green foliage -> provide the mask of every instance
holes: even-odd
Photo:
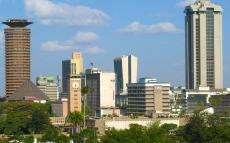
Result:
[[[74,141],[75,142],[84,143],[82,142],[87,143],[98,143],[98,141],[97,130],[94,128],[90,128],[82,130],[80,133],[75,133],[72,137]]]
[[[90,115],[92,113],[92,109],[87,106],[85,106],[85,113],[86,115]],[[81,108],[81,113],[84,114],[84,105],[82,105]]]
[[[104,136],[102,136],[101,141],[103,143],[127,143],[125,142],[130,143],[174,143],[175,141],[169,137],[168,133],[163,129],[161,127],[160,128],[158,123],[155,123],[148,127],[142,127],[144,126],[134,124],[130,125],[130,128],[125,130],[118,130],[112,129],[108,130]]]
[[[188,124],[183,127],[182,128],[181,126],[177,132],[178,141],[179,140],[184,143],[229,143],[230,139],[230,127],[226,122],[225,120],[221,118],[216,115],[209,115],[206,113],[202,113],[196,112],[189,120]]]
[[[58,137],[58,131],[55,127],[51,126],[49,126],[44,130],[43,135],[41,141],[46,142],[47,141],[51,141],[49,142],[54,141],[56,140],[54,139]]]
[[[63,143],[68,143],[70,140],[70,138],[64,135],[59,133],[58,129],[52,126],[48,126],[43,133],[43,135],[41,139],[42,142],[48,142]]]
[[[44,104],[25,102],[3,102],[5,103],[0,103],[0,133],[3,134],[9,135],[13,135],[16,137],[25,134],[30,134],[32,130],[33,132],[38,133],[44,130],[45,126],[50,124],[49,121],[49,117],[48,115],[50,114],[49,110],[49,106],[48,104]]]
[[[50,124],[49,122],[49,118],[46,112],[41,111],[43,110],[37,109],[35,108],[33,111],[32,116],[32,120],[31,118],[30,124],[31,130],[35,133],[41,133],[41,131],[43,131],[46,127],[46,126]]]
[[[81,88],[82,95],[83,94],[87,94],[85,95],[92,93],[93,92],[93,88],[92,88],[88,86],[85,86]]]
[[[26,143],[33,143],[34,141],[34,137],[32,136],[25,136],[23,142]]]
[[[223,99],[221,98],[217,98],[211,97],[210,96],[209,101],[211,105],[211,106],[215,107],[220,105]]]
[[[67,122],[72,124],[73,133],[72,131],[73,135],[74,134],[79,126],[83,125],[84,117],[82,113],[80,112],[74,111],[76,112],[73,112],[69,113],[66,119],[67,119]]]
[[[161,128],[167,131],[168,132],[169,132],[173,130],[177,129],[177,125],[175,124],[168,124],[166,123],[162,125]]]
[[[70,142],[70,138],[62,134],[60,135],[57,137],[56,136],[55,143],[66,143]]]

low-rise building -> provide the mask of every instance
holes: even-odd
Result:
[[[154,123],[159,122],[160,125],[167,124],[175,124],[178,126],[182,126],[186,124],[186,120],[183,118],[151,118],[139,117],[141,118],[132,119],[128,117],[119,117],[115,118],[110,118],[92,119],[87,119],[86,123],[87,127],[95,127],[99,130],[97,131],[101,134],[104,134],[106,130],[111,129],[109,128],[114,128],[118,130],[122,130],[127,129],[129,128],[131,124],[136,124],[144,126],[149,126]]]
[[[18,88],[16,90],[11,96],[7,98],[7,101],[14,102],[22,101],[31,102],[42,103],[46,103],[48,99],[48,97],[38,88],[29,80],[26,81]]]
[[[157,80],[153,78],[141,78],[138,83],[134,83],[128,84],[128,104],[127,108],[128,114],[139,114],[152,115],[155,113],[166,113],[166,114],[170,113],[170,101],[169,97],[170,91],[170,85],[169,83],[165,83],[157,82]]]
[[[212,98],[218,102],[215,103],[217,104],[213,106],[214,110],[214,113],[221,114],[225,115],[225,114],[229,116],[230,114],[230,94],[226,94],[224,95],[215,95],[211,96],[214,97]]]
[[[171,112],[172,114],[176,114],[179,115],[180,113],[184,113],[186,110],[186,101],[185,88],[183,87],[171,87],[170,91],[171,90],[170,102]]]
[[[54,77],[46,76],[40,76],[36,78],[36,84],[39,89],[44,92],[47,97],[48,97],[50,101],[54,101],[58,100],[59,96],[57,83],[55,83],[55,79]]]
[[[197,89],[192,89],[186,90],[187,108],[187,113],[190,114],[197,110],[203,109],[212,106],[209,101],[210,97],[216,95],[214,96],[219,96],[221,97],[222,95],[229,94],[230,92],[230,90],[228,89],[211,89],[208,87],[200,87]]]
[[[59,101],[53,102],[51,106],[52,106],[52,111],[55,115],[57,117],[66,117],[68,114],[68,99],[67,98],[63,98]]]

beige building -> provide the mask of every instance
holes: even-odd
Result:
[[[10,27],[4,29],[6,30],[4,31],[5,35],[5,77],[6,83],[5,88],[6,88],[5,92],[7,97],[11,96],[16,90],[18,88],[27,80],[30,80],[30,38],[31,30],[25,27],[33,23],[23,19],[11,19],[4,22],[2,23]]]
[[[138,83],[134,83],[128,84],[128,107],[127,105],[128,114],[133,114],[140,113],[144,114],[149,115],[156,113],[169,113],[170,111],[170,101],[169,97],[170,91],[170,84],[168,83],[161,83],[156,81],[158,80],[151,78],[141,78]]]
[[[68,114],[68,107],[69,103],[68,105],[68,99],[67,98],[63,98],[59,101],[53,102],[52,105],[52,111],[55,115],[57,117],[66,117]]]
[[[69,111],[72,112],[76,111],[81,112],[81,78],[78,76],[74,76],[70,78],[69,77],[68,84],[69,82],[68,87],[69,103]]]
[[[204,87],[209,87],[213,89],[223,89],[223,63],[222,58],[223,60],[222,51],[222,14],[223,10],[222,7],[213,3],[209,0],[197,0],[195,3],[185,8],[186,17],[185,18],[186,55],[186,89],[197,89],[199,86]]]
[[[44,92],[47,97],[48,97],[50,101],[57,101],[59,98],[58,87],[56,82],[55,84],[55,80],[54,77],[46,76],[40,76],[36,78],[36,84],[39,89]]]
[[[66,60],[62,61],[62,85],[63,93],[67,93],[68,91],[67,84],[68,86],[68,79],[73,76],[78,75],[79,75],[84,72],[83,62],[83,58],[81,53],[79,52],[74,52],[73,51],[72,56],[70,60]]]

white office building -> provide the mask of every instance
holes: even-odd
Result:
[[[91,88],[92,88],[92,93],[88,94],[87,97],[87,106],[92,110],[94,115],[101,116],[101,109],[110,108],[115,108],[115,73],[111,72],[107,72],[100,70],[102,69],[94,68],[90,68],[92,69],[87,69],[85,73],[86,75],[86,85]]]

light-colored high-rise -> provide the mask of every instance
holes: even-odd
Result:
[[[87,69],[85,73],[86,75],[86,85],[94,90],[89,94],[87,96],[87,106],[92,110],[94,114],[102,108],[114,108],[115,106],[115,73],[111,72],[106,72],[101,70],[97,68],[90,68],[92,69]]]
[[[22,85],[25,81],[30,80],[30,38],[31,30],[25,27],[33,23],[23,19],[11,19],[4,22],[2,23],[10,27],[6,28],[5,29],[4,34],[5,32],[5,66],[6,86],[5,84],[6,90],[6,96],[8,97],[12,95],[16,90],[18,88]]]
[[[67,87],[69,83],[68,79],[73,76],[77,76],[84,72],[83,67],[83,58],[81,53],[79,52],[73,52],[72,54],[72,58],[70,60],[66,60],[62,61],[62,87],[63,93],[67,93],[68,92],[68,88]]]
[[[222,14],[223,10],[222,7],[213,3],[209,0],[197,0],[194,4],[190,5],[185,8],[186,17],[185,18],[185,25],[186,47],[186,89],[196,89],[199,87],[209,87],[213,89],[223,89],[223,63],[222,58],[223,60],[222,51]]]
[[[137,70],[138,58],[133,55],[123,55],[125,56],[118,57],[114,59],[114,71],[116,75],[116,100],[117,104],[121,106],[125,106],[127,103],[127,84],[132,83],[136,83],[137,81]]]

